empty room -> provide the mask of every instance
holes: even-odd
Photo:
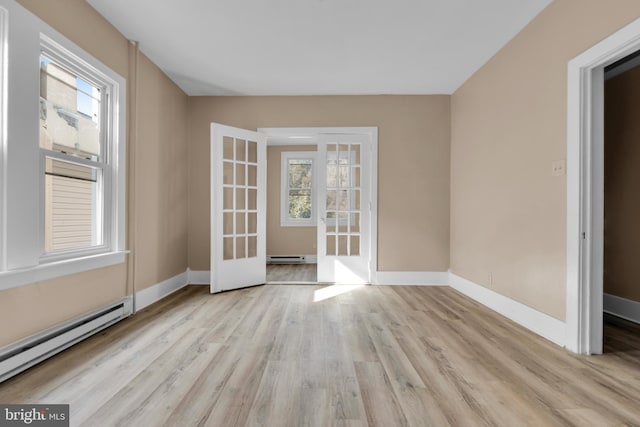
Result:
[[[601,426],[640,425],[640,281],[636,278],[639,186],[636,160],[640,85],[640,3],[636,0],[447,0],[401,1],[309,0],[241,1],[63,0],[0,0],[0,425],[120,426]]]

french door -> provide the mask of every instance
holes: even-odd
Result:
[[[213,123],[211,130],[211,293],[241,288],[266,283],[266,136],[260,133]]]
[[[318,146],[318,208],[319,217],[317,231],[318,253],[318,282],[327,282],[357,284],[371,282],[370,265],[371,252],[370,231],[371,216],[370,191],[370,151],[369,136],[360,134],[320,134]]]

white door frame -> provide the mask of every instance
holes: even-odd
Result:
[[[318,134],[363,134],[368,135],[371,144],[370,187],[371,218],[370,225],[370,261],[369,263],[371,282],[373,284],[377,283],[377,235],[378,189],[378,127],[286,127],[284,128],[258,128],[257,131],[267,135],[267,146],[274,145],[318,145]]]
[[[574,352],[584,354],[602,354],[603,324],[603,294],[604,180],[604,68],[609,65],[640,49],[640,22],[639,18],[584,52],[569,62],[568,67],[567,165],[567,187],[566,308],[567,348]]]

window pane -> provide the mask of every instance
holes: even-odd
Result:
[[[351,216],[350,220],[350,232],[355,233],[359,233],[360,231],[360,214],[358,213],[353,213],[349,215]]]
[[[236,151],[237,149],[236,156],[236,160],[238,161],[242,161],[242,162],[246,161],[246,141],[244,140],[237,139],[236,142]]]
[[[244,210],[245,208],[245,189],[243,188],[236,188],[236,208],[234,209],[240,210]]]
[[[223,260],[229,260],[234,259],[234,238],[232,237],[226,237],[224,238],[223,239]]]
[[[257,233],[257,214],[255,213],[248,213],[247,216],[248,227],[247,232],[252,234]]]
[[[338,251],[337,255],[340,256],[344,256],[348,255],[347,236],[340,235],[339,237],[338,235]]]
[[[338,194],[338,200],[337,204],[338,206],[338,210],[343,211],[347,211],[349,208],[349,201],[348,196],[349,190],[341,190],[337,192]]]
[[[45,167],[45,252],[86,248],[102,245],[102,231],[101,214],[98,207],[102,205],[99,190],[100,169],[85,166],[69,162],[46,158]]]
[[[235,230],[236,234],[244,234],[246,233],[245,220],[245,213],[236,213],[236,221]]]
[[[252,258],[257,256],[257,237],[255,236],[249,236],[248,239],[247,257]]]
[[[232,235],[234,232],[234,214],[232,213],[224,213],[223,216],[223,234],[226,235]]]
[[[352,203],[351,209],[354,210],[359,211],[360,209],[360,190],[353,190],[352,192],[352,196],[351,205]]]
[[[223,209],[228,210],[230,210],[234,208],[233,201],[233,192],[234,192],[233,188],[227,187],[226,186],[223,190]]]
[[[311,188],[312,178],[312,159],[290,159],[288,168],[289,176],[289,188]]]
[[[289,190],[289,205],[288,214],[290,219],[311,219],[311,190]]]
[[[234,164],[230,162],[224,162],[223,165],[223,183],[226,185],[231,185],[234,183],[233,168]]]
[[[350,254],[348,255],[355,256],[359,256],[360,254],[360,237],[358,236],[351,236],[350,239],[351,239],[350,244]]]
[[[257,190],[255,189],[249,189],[248,192],[248,204],[247,208],[250,210],[256,210],[257,208]]]
[[[245,165],[243,164],[237,163],[236,166],[236,184],[239,185],[245,185]]]
[[[336,190],[327,190],[326,193],[326,209],[329,210],[336,210],[337,202],[337,198],[338,194]]]
[[[348,187],[351,185],[350,182],[349,172],[350,168],[347,166],[340,166],[339,169],[339,187]]]
[[[257,143],[253,141],[249,141],[248,144],[248,161],[253,163],[257,163]]]
[[[337,166],[333,165],[328,165],[327,168],[327,180],[326,184],[327,188],[336,188],[338,185],[338,179]]]
[[[44,56],[40,56],[40,147],[96,161],[100,160],[100,126],[102,98],[102,90],[75,74],[67,70]]]
[[[233,160],[234,158],[234,142],[233,138],[224,135],[223,140],[223,159],[229,160]]]
[[[326,255],[331,256],[336,255],[336,236],[334,235],[327,235],[326,238]]]
[[[257,187],[257,166],[255,165],[249,165],[248,168],[248,181],[247,186]]]
[[[246,258],[246,246],[245,244],[246,240],[246,236],[236,237],[236,259],[239,259]]]

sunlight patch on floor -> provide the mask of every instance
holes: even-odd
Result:
[[[336,284],[314,291],[314,302],[318,302],[326,300],[337,296],[343,294],[347,293],[359,288],[362,288],[366,285],[362,284],[350,285],[346,285]]]

